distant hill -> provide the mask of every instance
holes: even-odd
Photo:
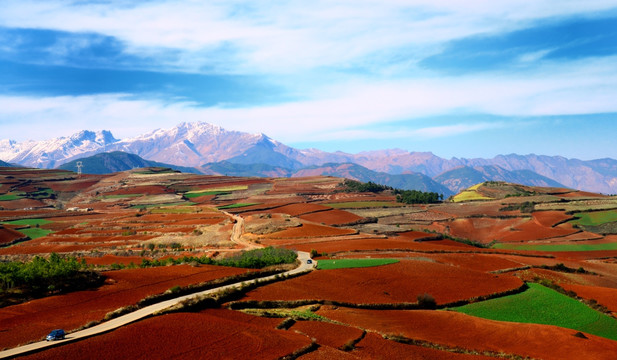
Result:
[[[18,142],[8,139],[0,139],[0,157],[3,161],[30,167],[53,168],[68,162],[100,153],[118,151],[137,155],[143,159],[185,168],[205,166],[209,172],[225,173],[224,169],[217,170],[210,164],[225,162],[247,166],[231,167],[227,164],[223,165],[231,175],[233,170],[244,176],[263,176],[273,171],[283,174],[287,168],[291,173],[305,168],[335,163],[353,163],[378,173],[386,173],[392,175],[415,174],[419,173],[432,178],[438,177],[451,189],[461,189],[473,178],[492,180],[514,181],[526,184],[551,184],[548,179],[569,188],[607,194],[617,194],[617,160],[608,158],[586,161],[555,156],[509,154],[496,156],[490,159],[482,158],[467,159],[463,158],[444,159],[429,152],[413,152],[397,149],[367,151],[354,154],[339,152],[327,152],[316,149],[294,149],[263,134],[252,134],[236,131],[229,131],[217,126],[203,122],[181,123],[171,129],[159,129],[133,138],[118,140],[108,131],[79,131],[71,136],[39,141]],[[266,170],[261,164],[266,164],[277,169]],[[460,171],[461,167],[471,168],[481,174],[468,170]],[[463,178],[457,179],[455,174],[460,174]],[[255,169],[253,173],[249,171],[251,167]],[[77,170],[73,164],[71,170]]]
[[[15,165],[5,162],[1,160],[0,161],[0,167],[15,167]]]
[[[250,164],[234,163],[226,161],[206,164],[198,168],[203,174],[214,175],[236,176],[261,177],[289,177],[292,172],[287,168],[258,163],[254,164]]]
[[[296,177],[322,175],[342,177],[363,182],[371,181],[379,184],[386,185],[396,188],[408,190],[418,190],[428,192],[435,192],[443,194],[446,197],[455,194],[451,190],[427,176],[419,173],[403,174],[394,175],[381,172],[376,172],[359,165],[350,163],[340,164],[331,163],[320,166],[309,167],[296,172],[291,176]]]
[[[153,161],[145,160],[136,155],[118,151],[97,154],[89,157],[73,160],[58,167],[58,169],[77,171],[77,162],[82,161],[82,172],[88,174],[105,174],[129,170],[136,168],[151,167],[166,167],[186,173],[200,173],[197,169],[161,163]]]
[[[474,168],[466,166],[459,167],[441,174],[432,179],[441,184],[442,184],[452,191],[456,193],[473,185],[487,181],[504,181],[510,183],[515,183],[523,185],[549,187],[566,187],[558,182],[529,170],[517,170],[509,171],[497,166],[489,166],[479,166]]]

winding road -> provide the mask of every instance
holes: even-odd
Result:
[[[120,327],[142,319],[175,305],[187,299],[205,295],[210,295],[226,289],[231,289],[242,284],[251,284],[260,281],[273,279],[278,275],[273,275],[264,277],[235,283],[172,299],[157,303],[89,328],[68,334],[64,340],[50,341],[42,341],[25,345],[11,349],[0,351],[0,359],[11,358],[22,355],[43,350],[43,349],[81,340],[111,331]],[[282,275],[293,275],[313,270],[316,265],[314,261],[309,265],[310,253],[298,251],[298,258],[300,265],[296,268],[286,272]]]

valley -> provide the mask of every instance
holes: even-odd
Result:
[[[8,349],[41,340],[51,329],[62,328],[70,335],[170,298],[193,294],[227,284],[239,283],[230,290],[201,297],[106,333],[18,357],[26,359],[86,358],[85,353],[99,357],[129,357],[192,358],[316,359],[336,357],[346,359],[400,358],[443,359],[533,358],[538,359],[612,359],[617,348],[617,304],[617,198],[560,187],[536,187],[496,181],[483,181],[441,202],[429,204],[404,204],[392,190],[375,187],[374,192],[353,190],[343,178],[319,175],[300,177],[239,177],[183,173],[164,167],[148,167],[102,175],[81,174],[63,170],[0,167],[0,260],[26,262],[57,255],[66,261],[75,258],[104,279],[86,289],[57,287],[31,295],[8,273],[2,273],[2,297],[10,300],[0,311],[0,348]],[[315,269],[290,277],[275,275],[272,281],[249,284],[251,279],[282,273],[300,265],[276,254],[289,250],[310,253]],[[530,297],[541,301],[517,308]]]

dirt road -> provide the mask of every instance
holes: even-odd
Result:
[[[208,290],[193,294],[187,295],[157,303],[143,308],[136,311],[108,321],[87,329],[68,334],[64,340],[53,341],[49,342],[45,341],[37,342],[0,352],[0,359],[10,358],[29,353],[36,352],[49,347],[58,346],[71,342],[78,341],[93,336],[108,332],[120,327],[139,320],[177,304],[182,301],[199,296],[212,294],[226,289],[230,289],[239,286],[243,283],[248,284],[253,283],[259,280],[269,280],[274,279],[276,275],[273,275],[248,281],[240,282]],[[292,275],[312,270],[316,264],[307,264],[310,257],[310,253],[298,251],[298,258],[300,265],[295,269],[285,272],[284,275]]]

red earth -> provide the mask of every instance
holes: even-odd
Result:
[[[291,300],[310,299],[369,304],[412,303],[417,301],[417,296],[427,293],[433,296],[439,305],[507,291],[519,288],[523,284],[521,280],[509,275],[495,275],[427,261],[411,260],[402,260],[398,263],[376,267],[324,270],[316,271],[301,277],[264,286],[247,293],[246,300]],[[331,286],[334,282],[342,286]]]
[[[333,209],[333,210],[317,212],[300,216],[301,219],[327,225],[340,225],[352,223],[357,221],[363,219],[363,218],[352,213],[337,209]]]
[[[54,328],[62,328],[66,330],[74,329],[93,321],[101,320],[108,313],[121,307],[134,304],[149,295],[159,294],[175,286],[184,286],[245,273],[248,269],[231,268],[216,266],[205,266],[193,267],[186,265],[140,269],[129,269],[105,272],[107,279],[103,286],[95,290],[74,292],[30,301],[26,303],[0,308],[0,331],[4,334],[0,339],[0,348],[11,347],[31,341],[39,340]]]
[[[587,334],[587,339],[575,337],[575,330],[546,325],[503,322],[478,318],[451,311],[412,310],[408,311],[399,310],[383,311],[357,309],[322,307],[318,314],[337,321],[375,331],[383,334],[400,335],[412,339],[421,340],[447,347],[516,355],[549,360],[553,359],[557,360],[570,359],[574,360],[587,359],[613,359],[617,350],[617,342],[607,339]]]
[[[304,335],[284,330],[276,330],[269,322],[259,318],[226,310],[213,309],[197,313],[183,313],[169,314],[146,319],[123,327],[109,333],[23,357],[23,359],[145,359],[274,359],[281,358],[309,345],[311,340]]]
[[[342,348],[345,344],[361,337],[363,331],[357,328],[319,321],[298,321],[288,330],[299,332],[306,335],[311,338],[314,338],[319,345],[332,347],[333,348]]]

